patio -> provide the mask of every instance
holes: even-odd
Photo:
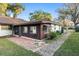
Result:
[[[31,50],[34,52],[46,46],[47,45],[43,40],[39,40],[27,37],[22,36],[20,37],[16,35],[17,36],[9,37],[8,40],[11,41],[16,44],[26,49]]]

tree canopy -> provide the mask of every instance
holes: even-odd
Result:
[[[19,3],[10,3],[12,4],[8,3],[0,3],[0,10],[1,8],[0,13],[2,15],[9,16],[11,16],[7,14],[9,10],[10,11],[11,11],[12,14],[13,12],[13,16],[14,18],[24,10],[24,7]]]
[[[74,23],[75,24],[78,19],[79,21],[79,4],[77,3],[72,3],[68,4],[64,4],[64,7],[60,9],[59,8],[58,14],[59,12],[59,18],[64,19],[71,19]]]
[[[30,13],[30,20],[45,20],[50,21],[52,18],[51,14],[47,12],[41,11],[43,10],[40,10],[36,11],[32,12],[34,13]]]
[[[9,4],[8,8],[6,9],[12,12],[13,14],[13,16],[14,18],[24,10],[24,8],[21,4],[17,3],[13,4]]]
[[[2,15],[6,15],[6,11],[8,7],[8,3],[0,3],[0,14]]]

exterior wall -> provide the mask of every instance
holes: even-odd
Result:
[[[51,25],[51,31],[56,32],[57,31],[61,31],[61,26],[57,25]]]
[[[25,36],[37,39],[39,39],[39,25],[24,25],[22,26],[21,27],[21,36]],[[35,34],[31,33],[30,32],[30,27],[32,26],[36,26],[36,33]],[[19,26],[15,26],[14,30],[15,34],[19,35]],[[27,33],[24,33],[24,27],[27,27]]]
[[[28,27],[28,32],[26,33],[23,32],[24,31],[24,28],[23,27],[25,27],[25,26],[22,26],[22,32],[21,32],[23,36],[31,37],[31,38],[39,39],[39,37],[38,37],[38,31],[40,31],[38,29],[39,26],[38,25],[36,26],[36,33],[34,34],[33,33],[30,33],[30,27],[35,26],[35,25],[26,26],[26,27]]]
[[[45,24],[36,24],[34,25],[21,25],[21,36],[25,36],[37,39],[42,39],[46,37],[44,36],[48,33],[44,32],[44,30],[43,29]],[[36,33],[30,33],[30,27],[31,27],[34,26],[36,27]],[[15,34],[19,35],[19,26],[15,26],[14,29]],[[27,27],[28,30],[26,32],[28,33],[24,33],[24,27]],[[46,24],[49,25],[51,24]]]
[[[42,39],[46,38],[46,37],[50,30],[51,26],[51,24],[41,24],[40,27],[40,33],[39,31],[40,35],[40,39]],[[47,28],[44,28],[45,27]]]
[[[12,35],[12,30],[5,30],[1,29],[2,24],[1,26],[0,24],[0,36],[5,36]]]
[[[12,30],[0,30],[0,36],[5,36],[12,35]]]

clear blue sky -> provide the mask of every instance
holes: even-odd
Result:
[[[63,6],[63,4],[61,3],[24,3],[22,4],[25,8],[25,9],[22,13],[18,15],[18,18],[21,18],[26,20],[27,22],[29,19],[29,13],[32,12],[33,12],[37,10],[43,10],[43,11],[51,13],[52,17],[56,18],[57,17],[58,17],[57,9],[60,8],[64,7]]]

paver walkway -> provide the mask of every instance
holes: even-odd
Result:
[[[68,33],[64,33],[63,36],[53,42],[51,43],[53,44],[50,44],[38,50],[37,53],[39,53],[44,56],[53,56],[54,54],[57,50],[58,48],[59,50],[59,47],[63,44],[66,39],[67,41],[68,36],[70,35],[72,31],[68,31]]]
[[[31,38],[27,37],[22,37],[24,36],[21,37],[16,36],[7,38],[9,40],[13,42],[22,47],[26,49],[31,50],[34,52],[44,46],[45,46],[45,43],[43,41]],[[39,45],[37,45],[38,43]],[[41,44],[39,44],[39,43],[40,43]]]

